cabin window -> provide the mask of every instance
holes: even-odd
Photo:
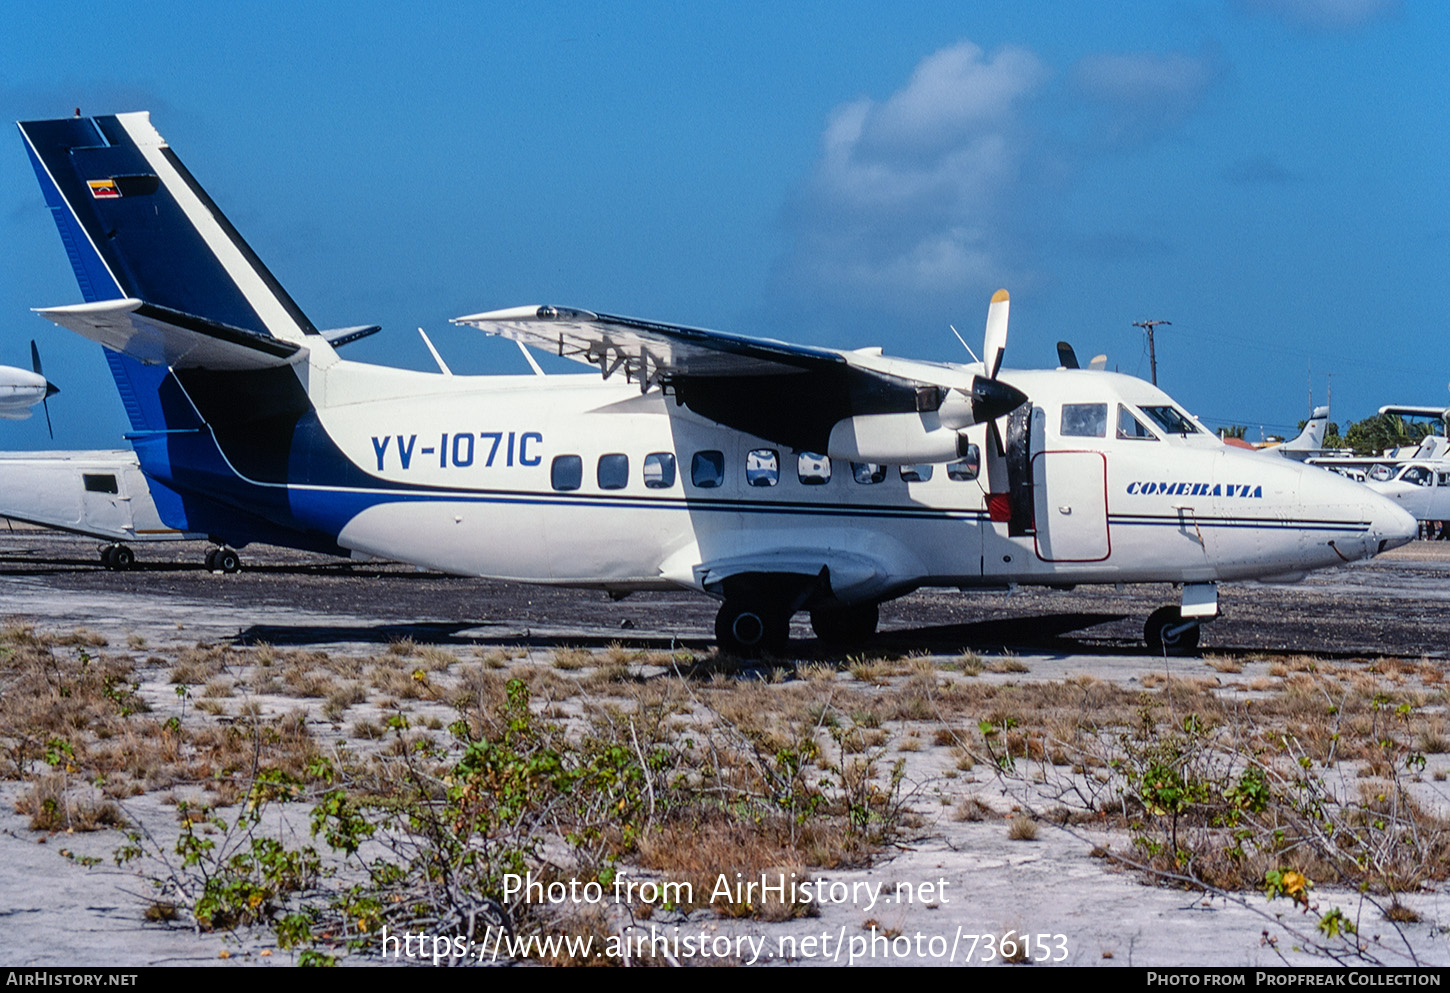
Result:
[[[1175,407],[1166,405],[1144,406],[1140,408],[1168,434],[1186,435],[1198,432],[1198,429],[1187,415]]]
[[[933,465],[929,464],[902,465],[899,471],[903,482],[925,482],[931,480],[933,473]]]
[[[829,482],[831,475],[831,467],[829,458],[821,454],[809,452],[801,452],[798,457],[798,481],[804,485],[823,485]]]
[[[1106,437],[1107,403],[1085,403],[1083,404],[1064,404],[1062,408],[1060,427],[1060,435],[1066,437]]]
[[[1433,486],[1433,476],[1429,469],[1422,466],[1411,466],[1404,471],[1400,478],[1402,482],[1424,487]]]
[[[722,486],[724,479],[724,456],[722,452],[714,450],[708,450],[695,453],[692,460],[691,477],[693,485],[698,488],[716,488]]]
[[[858,463],[852,462],[852,476],[858,484],[869,485],[883,482],[886,476],[886,469],[884,465],[871,463]]]
[[[969,444],[964,458],[948,464],[946,468],[949,480],[966,481],[977,479],[980,471],[980,451],[977,445]]]
[[[746,480],[748,485],[755,487],[768,487],[775,486],[779,479],[779,462],[778,451],[771,449],[754,449],[747,454],[746,465]]]
[[[551,462],[551,484],[554,490],[561,491],[571,491],[580,489],[582,481],[582,458],[577,455],[558,455]]]
[[[106,494],[118,494],[118,485],[116,476],[111,474],[83,474],[83,483],[85,491]]]
[[[605,490],[613,490],[622,489],[627,486],[629,473],[629,463],[627,454],[613,453],[601,456],[597,466],[597,482],[600,489]]]
[[[1119,404],[1118,415],[1117,435],[1118,439],[1141,440],[1159,440],[1125,405]]]
[[[643,470],[645,486],[652,489],[668,489],[674,485],[676,474],[676,460],[673,453],[651,453],[645,457]]]

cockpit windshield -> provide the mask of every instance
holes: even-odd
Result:
[[[1177,408],[1170,405],[1159,405],[1155,406],[1142,406],[1140,409],[1168,434],[1185,436],[1198,433],[1198,429],[1189,417]]]

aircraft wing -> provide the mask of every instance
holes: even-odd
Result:
[[[1434,418],[1441,419],[1445,418],[1448,412],[1446,407],[1421,406],[1411,405],[1388,405],[1380,407],[1378,413],[1382,415],[1387,414],[1401,416]]]
[[[1018,390],[980,374],[980,368],[886,357],[877,349],[841,351],[573,309],[544,306],[507,309],[459,317],[454,321],[598,367],[606,378],[620,372],[643,391],[658,385],[691,410],[721,424],[804,451],[842,453],[844,445],[867,461],[944,461],[953,457],[955,431],[1007,413],[1027,399]],[[877,415],[902,415],[921,424],[888,425],[882,440],[878,425],[859,421]],[[849,420],[851,440],[832,443],[832,429]]]
[[[173,368],[224,371],[252,370],[293,364],[306,355],[306,348],[297,344],[131,298],[127,298],[36,310],[37,314],[147,365],[166,365]]]
[[[506,309],[456,318],[453,323],[472,325],[493,334],[602,368],[606,378],[618,370],[647,384],[657,382],[662,375],[735,376],[791,374],[815,368],[845,365],[846,360],[841,352],[694,328],[565,308],[545,306]]]

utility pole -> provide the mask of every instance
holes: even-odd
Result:
[[[1148,320],[1133,322],[1133,326],[1142,328],[1146,330],[1150,356],[1151,380],[1153,385],[1157,386],[1156,375],[1156,356],[1154,344],[1154,328],[1159,325],[1167,325],[1171,326],[1171,322],[1166,320]]]

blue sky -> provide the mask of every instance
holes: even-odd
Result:
[[[1450,247],[1449,6],[1381,0],[1158,0],[1107,5],[1030,2],[804,3],[65,4],[11,0],[0,8],[0,109],[7,120],[150,109],[154,124],[319,327],[381,323],[384,333],[349,347],[351,357],[422,369],[432,364],[414,329],[425,326],[455,371],[526,371],[513,346],[446,325],[450,317],[500,307],[547,302],[829,346],[883,345],[892,354],[954,360],[964,356],[947,325],[977,345],[991,292],[1004,285],[1014,297],[1007,367],[1053,366],[1059,337],[1127,372],[1148,377],[1146,345],[1133,320],[1170,319],[1158,335],[1159,383],[1206,421],[1290,431],[1332,384],[1335,420],[1361,419],[1386,402],[1447,403],[1445,260]],[[0,362],[25,366],[33,337],[61,394],[52,400],[53,444],[41,418],[0,425],[2,448],[118,447],[126,423],[98,347],[33,316],[28,309],[80,300],[16,132],[0,146]]]

